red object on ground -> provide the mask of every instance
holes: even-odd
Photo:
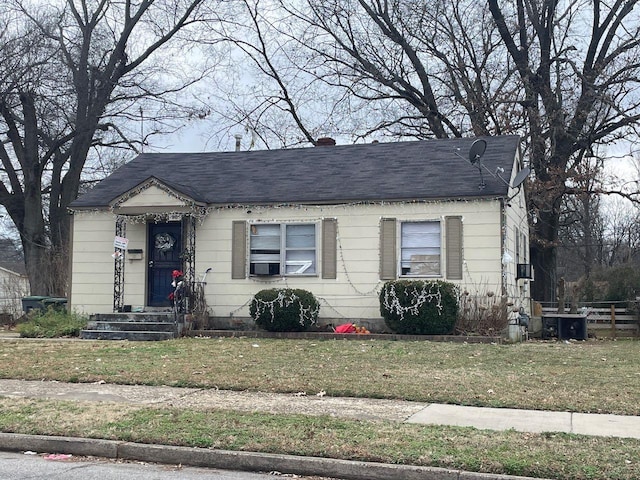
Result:
[[[335,328],[335,332],[338,333],[355,333],[356,331],[355,325],[351,323],[347,323],[349,324],[344,324],[336,326]]]

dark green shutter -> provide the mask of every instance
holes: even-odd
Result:
[[[247,225],[245,221],[234,221],[232,228],[232,279],[242,279],[246,278],[246,270],[247,252],[246,248],[247,230]]]
[[[397,239],[396,226],[396,219],[392,218],[382,218],[380,225],[380,279],[385,280],[392,280],[396,278],[397,272],[397,254],[396,243]]]
[[[446,243],[446,277],[450,280],[461,280],[463,277],[463,244],[462,217],[447,217],[445,221],[446,223],[445,239]]]
[[[337,219],[323,219],[322,224],[322,279],[337,279]]]

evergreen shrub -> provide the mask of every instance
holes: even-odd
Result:
[[[317,322],[320,304],[311,292],[301,289],[264,289],[255,294],[250,305],[250,314],[258,327],[274,332],[304,331]]]
[[[399,280],[385,283],[379,295],[381,314],[388,328],[399,334],[436,335],[443,335],[453,333],[458,313],[458,287],[454,284],[441,281]]]
[[[75,313],[71,313],[65,310],[55,309],[51,307],[44,311],[34,309],[30,313],[30,318],[25,322],[18,325],[17,329],[21,337],[32,338],[76,337],[79,336],[81,330],[85,328],[88,322],[87,318]]]

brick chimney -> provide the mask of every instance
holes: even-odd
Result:
[[[317,139],[316,145],[317,147],[324,146],[335,146],[336,144],[336,140],[332,138],[328,137],[322,137]]]

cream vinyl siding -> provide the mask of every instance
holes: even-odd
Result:
[[[112,312],[113,306],[114,259],[110,256],[114,253],[115,223],[115,217],[108,213],[75,213],[73,223],[74,229],[72,251],[72,272],[71,295],[72,307],[74,311],[87,314]]]
[[[397,222],[454,216],[464,220],[464,237],[465,255],[467,266],[464,270],[464,278],[455,283],[489,286],[497,292],[501,283],[499,203],[492,201],[474,202],[442,202],[431,204],[370,205],[275,208],[251,208],[250,215],[244,210],[224,209],[212,212],[198,229],[197,240],[196,271],[201,272],[211,267],[206,286],[207,300],[216,316],[248,317],[248,301],[257,291],[267,288],[305,288],[321,299],[320,317],[380,318],[377,293],[384,282],[380,277],[381,269],[380,242],[384,224],[393,233],[390,238],[393,245],[397,245],[396,228]],[[301,221],[320,222],[320,242],[318,257],[321,267],[320,276],[304,277],[300,276],[248,277],[232,280],[232,256],[232,231],[240,224],[245,224],[261,219],[282,223]],[[328,217],[335,219],[336,235],[340,240],[336,245],[336,279],[322,279],[328,245],[324,240],[326,223],[321,221]],[[397,252],[389,258],[392,278],[397,273]],[[245,244],[243,260],[247,258],[246,242],[239,242]],[[476,246],[475,238],[481,239]]]
[[[443,230],[447,216],[462,219],[465,268],[462,279],[454,282],[474,288],[481,284],[498,292],[501,284],[500,246],[501,242],[499,201],[476,201],[323,206],[227,208],[215,209],[196,227],[196,275],[200,276],[210,267],[205,292],[212,316],[249,317],[248,306],[254,293],[266,288],[302,288],[310,291],[321,300],[320,318],[380,318],[378,292],[384,282],[381,273],[396,278],[398,264],[397,225],[401,222],[440,219]],[[114,215],[106,213],[76,214],[74,246],[73,308],[93,313],[112,311]],[[246,277],[248,252],[246,230],[249,223],[261,221],[280,223],[315,223],[318,230],[317,259],[320,271],[314,276]],[[127,261],[125,265],[125,304],[144,305],[145,261]],[[129,248],[145,248],[146,224],[127,224]],[[389,257],[381,257],[381,241],[389,244],[394,253]],[[445,269],[445,249],[441,253]]]
[[[155,185],[151,185],[146,189],[134,196],[128,199],[119,206],[122,207],[137,207],[150,206],[154,207],[167,206],[165,207],[174,206],[179,206],[181,207],[186,205],[184,202],[166,192],[162,189]]]
[[[125,253],[124,271],[124,305],[131,305],[134,307],[140,307],[146,305],[146,284],[148,261],[147,256],[148,252],[147,237],[147,224],[139,222],[137,223],[131,223],[126,225],[126,236],[129,240],[128,249],[138,249],[143,251],[142,259],[137,260],[133,260],[129,258],[127,253]]]

